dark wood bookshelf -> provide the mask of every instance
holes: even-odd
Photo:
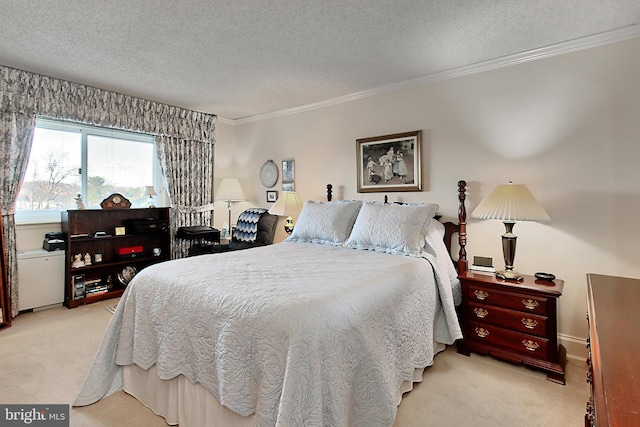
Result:
[[[71,309],[83,304],[88,304],[102,300],[121,296],[126,288],[126,284],[121,283],[118,277],[126,267],[131,267],[138,272],[150,265],[170,260],[169,208],[142,208],[140,209],[103,209],[69,210],[61,213],[61,228],[66,240],[65,293],[65,306]],[[82,276],[82,282],[102,286],[106,285],[108,289],[104,292],[93,294],[76,294],[74,278],[78,276]],[[135,230],[126,224],[132,220],[147,221],[155,223],[166,222],[166,227],[154,228],[147,231]],[[73,268],[74,257],[79,253],[83,257],[89,253],[92,264]],[[143,251],[127,257],[119,254],[117,250],[128,247],[141,247]],[[116,235],[116,227],[125,227],[123,235]],[[101,254],[102,262],[95,262],[95,254]],[[106,236],[94,237],[97,232],[104,232]],[[160,255],[154,255],[154,249],[159,250]]]

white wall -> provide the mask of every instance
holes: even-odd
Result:
[[[640,208],[640,78],[640,38],[614,44],[513,66],[314,110],[237,125],[222,122],[218,124],[216,152],[216,184],[226,176],[239,177],[249,201],[234,209],[234,217],[247,205],[268,206],[264,189],[257,174],[263,162],[295,158],[295,187],[303,199],[324,199],[326,183],[334,184],[334,198],[383,199],[383,194],[357,194],[356,189],[356,139],[415,130],[423,130],[423,192],[389,193],[391,200],[412,201],[436,201],[446,219],[457,217],[457,181],[464,178],[468,183],[468,214],[495,185],[509,181],[526,184],[552,217],[552,224],[518,223],[513,230],[519,237],[515,268],[527,274],[547,270],[566,281],[559,308],[559,333],[568,339],[569,353],[584,355],[579,339],[586,337],[585,274],[591,272],[640,278],[639,252],[635,242],[640,230],[637,219]],[[505,227],[499,222],[468,219],[468,252],[470,260],[475,255],[492,256],[497,267],[503,266],[500,237]],[[226,205],[216,212],[216,225],[220,227],[226,216]],[[280,230],[278,240],[286,236]]]

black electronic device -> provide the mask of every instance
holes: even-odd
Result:
[[[73,300],[79,300],[85,298],[85,285],[84,283],[85,277],[82,273],[81,275],[75,275],[72,277],[73,289]]]
[[[47,232],[43,241],[43,247],[46,251],[65,250],[65,245],[64,234],[61,232]]]
[[[126,226],[126,230],[132,234],[140,234],[162,232],[166,232],[169,228],[169,221],[161,219],[147,218],[149,219],[132,219],[126,220],[122,223]]]

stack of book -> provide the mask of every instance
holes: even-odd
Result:
[[[495,267],[491,266],[484,266],[472,264],[470,268],[471,271],[492,274],[496,274],[496,270]]]
[[[107,284],[103,284],[101,279],[91,280],[85,281],[85,297],[87,297],[98,294],[108,292],[108,288]]]
[[[474,256],[474,262],[469,269],[475,272],[481,272],[490,274],[494,274],[497,272],[493,266],[492,262],[492,258],[486,257]]]

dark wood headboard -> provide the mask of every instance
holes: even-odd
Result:
[[[458,198],[459,202],[458,213],[458,223],[450,222],[444,222],[445,230],[444,242],[450,254],[452,250],[453,235],[457,233],[458,237],[458,242],[459,248],[457,260],[452,257],[458,272],[462,272],[468,270],[468,263],[466,251],[467,234],[466,231],[466,209],[465,205],[466,197],[466,181],[460,180],[458,183]],[[332,184],[327,184],[327,200],[332,201]],[[385,194],[385,203],[389,202]]]

